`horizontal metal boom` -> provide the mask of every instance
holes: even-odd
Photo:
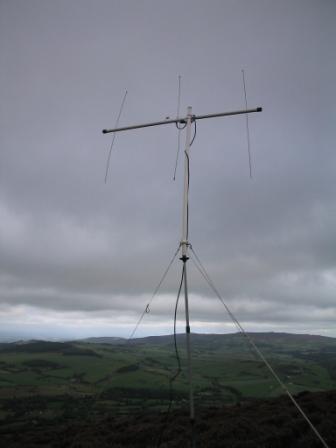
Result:
[[[135,129],[155,126],[169,124],[173,123],[186,124],[187,120],[187,117],[183,118],[168,119],[163,121],[160,121],[149,123],[129,126],[112,129],[105,129],[102,131],[104,134]],[[220,117],[234,115],[252,113],[257,112],[261,112],[263,108],[259,107],[258,108],[227,112],[196,116],[195,114],[192,118],[192,122],[193,121],[200,119]]]
[[[195,116],[195,119],[202,119],[219,117],[228,116],[234,115],[251,113],[256,112],[260,112],[262,111],[262,107],[257,107],[259,108],[235,111],[219,113],[212,114],[202,115]]]
[[[135,129],[160,125],[175,123],[185,123],[185,119],[167,119],[167,120],[149,123],[144,124],[134,125],[119,128],[111,129],[103,129],[102,133],[106,134],[107,133],[123,131]]]

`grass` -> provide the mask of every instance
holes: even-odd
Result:
[[[172,341],[168,339],[166,344],[147,344],[123,346],[83,343],[65,344],[64,350],[62,344],[44,343],[39,346],[27,345],[27,351],[23,345],[17,352],[14,346],[0,350],[0,420],[21,415],[29,416],[33,410],[41,410],[46,419],[62,415],[84,415],[89,412],[102,412],[125,413],[141,409],[165,409],[169,400],[169,380],[176,371],[177,365]],[[232,343],[208,338],[196,340],[193,356],[193,382],[196,402],[211,405],[231,404],[250,399],[276,397],[284,392],[271,376],[263,364],[254,358],[235,334]],[[336,379],[333,372],[336,342],[326,348],[323,340],[314,341],[309,345],[306,340],[297,340],[293,338],[285,343],[277,338],[269,340],[265,336],[258,341],[265,355],[293,394],[306,390],[315,391],[336,389]],[[179,343],[182,371],[174,383],[175,405],[185,406],[189,388],[186,373],[186,354],[180,339]],[[40,397],[34,401],[31,397]]]

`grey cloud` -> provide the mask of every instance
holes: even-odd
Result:
[[[249,179],[244,116],[198,122],[196,140],[191,149],[190,209],[190,240],[224,297],[248,325],[303,329],[305,321],[315,330],[329,324],[335,309],[335,240],[334,169],[336,163],[334,117],[336,64],[333,55],[335,5],[329,1],[265,2],[261,0],[205,3],[201,1],[167,4],[152,1],[112,3],[108,1],[55,2],[36,0],[0,4],[1,121],[0,192],[0,300],[13,320],[17,307],[32,306],[35,315],[49,311],[60,325],[70,314],[83,312],[87,318],[105,309],[131,323],[154,289],[179,242],[183,163],[180,155],[177,181],[172,182],[178,131],[172,126],[118,134],[112,156],[108,184],[104,185],[104,170],[111,137],[101,135],[101,128],[113,126],[125,87],[129,92],[120,124],[163,119],[176,114],[177,74],[183,74],[181,114],[190,103],[195,114],[244,108],[240,69],[245,67],[249,106],[264,106],[264,113],[249,116],[252,148],[253,180]],[[190,262],[190,289],[195,296],[193,318],[211,328],[211,322],[216,322],[213,295]],[[163,286],[162,296],[174,301],[181,268],[177,260]],[[171,305],[158,300],[152,316],[159,332],[166,325]]]

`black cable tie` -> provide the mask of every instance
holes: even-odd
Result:
[[[150,311],[149,304],[147,304],[145,311],[147,313],[151,312]]]

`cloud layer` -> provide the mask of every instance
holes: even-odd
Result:
[[[176,182],[172,181],[177,145],[177,131],[172,125],[116,135],[108,182],[104,184],[105,163],[112,136],[103,136],[100,129],[113,126],[126,87],[129,91],[121,124],[154,121],[177,115],[177,74],[182,74],[181,112],[191,103],[196,114],[244,108],[241,69],[245,67],[249,107],[263,106],[264,112],[249,117],[252,148],[253,180],[249,179],[244,116],[200,121],[191,154],[190,205],[190,241],[228,305],[248,330],[273,330],[311,332],[336,336],[335,325],[336,246],[335,165],[335,89],[334,26],[335,3],[330,1],[266,2],[262,0],[217,2],[190,1],[169,3],[146,1],[141,5],[135,2],[46,1],[33,0],[28,3],[17,0],[0,5],[1,120],[0,203],[0,319],[3,335],[46,336],[127,335],[141,314],[180,241],[183,161],[180,155]],[[191,313],[195,331],[232,331],[225,311],[191,261],[190,266]],[[176,260],[138,334],[169,333],[181,268]],[[179,324],[183,330],[183,300]]]

